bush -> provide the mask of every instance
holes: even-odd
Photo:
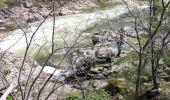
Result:
[[[0,7],[4,7],[6,4],[6,0],[0,0]]]
[[[122,74],[120,76],[125,78],[127,82],[132,83],[134,83],[136,79],[135,75],[136,73],[136,69],[137,68],[133,67],[129,69],[122,69],[120,73]]]
[[[114,61],[115,65],[120,65],[124,63],[126,61],[133,63],[133,62],[138,60],[138,56],[136,52],[131,52],[129,53],[125,56],[121,57],[118,59],[117,59]]]
[[[133,82],[132,81],[133,79],[128,80],[125,76],[120,75],[120,77],[124,77],[120,79],[114,76],[108,78],[108,83],[109,83],[106,87],[105,86],[106,90],[111,94],[109,95],[118,96],[120,100],[123,100],[120,98],[130,98],[133,96],[131,94],[133,93],[132,89],[133,85],[132,86]],[[126,100],[130,100],[132,99],[128,99]],[[122,71],[121,74],[123,74]]]
[[[40,0],[32,0],[34,6],[39,7],[41,6],[42,1]]]
[[[105,0],[96,0],[95,3],[97,5],[100,7],[102,7],[102,8],[107,6],[107,4]]]
[[[7,96],[6,100],[13,100],[12,96],[8,95],[10,96]]]
[[[101,90],[93,91],[91,92],[86,95],[86,99],[84,100],[109,100],[109,94],[103,89],[99,89]]]
[[[73,91],[73,92],[68,93],[66,99],[67,100],[81,100],[81,96],[79,92],[77,92]]]
[[[170,53],[166,54],[163,58],[163,60],[166,66],[170,67]]]
[[[152,81],[152,76],[151,69],[145,69],[142,74],[141,79],[142,82],[148,82]]]
[[[33,91],[32,93],[32,97],[35,97],[39,94],[37,92]]]
[[[124,82],[123,81],[113,77],[109,79],[108,80],[108,86],[107,84],[106,89],[110,94],[111,95],[113,96],[121,92],[124,88]]]

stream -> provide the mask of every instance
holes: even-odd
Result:
[[[57,55],[62,55],[66,53],[68,51],[65,49],[61,49],[67,47],[72,47],[73,45],[83,47],[88,47],[92,45],[90,35],[93,29],[93,31],[95,31],[102,28],[101,27],[105,24],[109,24],[107,23],[111,20],[114,20],[115,26],[120,27],[115,24],[119,21],[117,19],[122,15],[123,15],[129,12],[128,11],[125,5],[116,5],[116,6],[103,9],[104,10],[98,10],[88,13],[82,13],[73,15],[61,16],[57,16],[55,19],[55,25],[54,44],[54,48],[58,51],[54,53]],[[33,37],[29,50],[28,54],[37,60],[41,60],[45,58],[51,51],[53,27],[53,18],[49,18],[45,20],[45,21],[40,27],[36,33]],[[16,29],[16,30],[9,32],[7,37],[3,38],[0,39],[0,50],[3,51],[8,50],[8,51],[22,54],[25,52],[26,44],[26,39],[24,33],[24,32],[19,29]],[[26,35],[29,42],[31,38],[31,37],[42,21],[38,21],[38,22],[31,23],[24,27],[24,29],[23,29],[26,33]],[[142,9],[147,7],[147,5],[142,5],[132,4],[133,6],[129,8],[132,10]],[[37,52],[39,52],[38,54],[37,56]],[[57,48],[62,48],[60,49]]]

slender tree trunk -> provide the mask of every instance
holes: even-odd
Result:
[[[151,50],[150,48],[151,56],[151,64],[152,72],[152,76],[153,84],[154,88],[157,88],[157,82],[156,77],[156,73],[155,60],[155,55],[154,57],[155,53],[154,48],[154,42],[152,38],[151,43]]]
[[[140,81],[141,72],[142,64],[142,53],[140,53],[139,56],[139,64],[138,68],[137,73],[136,85],[135,98],[137,100],[139,100],[140,91],[139,93]]]

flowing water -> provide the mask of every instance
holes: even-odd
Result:
[[[54,37],[55,49],[65,47],[71,46],[75,44],[79,44],[82,47],[88,47],[91,43],[90,36],[87,30],[88,29],[94,28],[98,29],[96,24],[103,24],[101,23],[104,19],[105,20],[115,19],[124,14],[128,13],[128,11],[125,5],[118,5],[113,7],[88,13],[82,13],[73,15],[63,16],[56,17],[55,22],[55,32]],[[40,60],[47,56],[51,51],[52,40],[53,24],[53,18],[48,18],[40,27],[34,36],[31,45],[29,52],[30,56],[37,56],[36,60],[37,59]],[[6,38],[0,39],[0,50],[3,51],[8,50],[12,52],[23,53],[24,53],[26,46],[26,39],[24,34],[20,29],[16,29],[16,30],[10,32],[8,36]],[[36,30],[40,23],[40,21],[38,22],[32,23],[28,25],[24,28],[24,30],[28,39],[29,42],[32,36],[34,31]],[[140,6],[136,4],[132,4],[134,5],[129,9],[136,9],[136,7],[141,8],[145,8],[148,6],[144,5]],[[58,54],[61,54],[66,53],[66,49],[57,49],[59,50]],[[41,54],[38,56],[36,55],[37,53],[41,48]]]

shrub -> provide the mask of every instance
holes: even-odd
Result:
[[[10,96],[7,96],[6,100],[13,100],[12,96],[8,95]]]
[[[104,89],[100,89],[100,90],[93,91],[89,93],[86,95],[86,99],[84,100],[109,100],[109,95]]]
[[[170,53],[166,54],[163,58],[163,60],[166,66],[170,67]]]
[[[73,92],[68,93],[66,99],[67,100],[81,100],[81,96],[79,92],[77,92],[73,91]]]
[[[34,6],[39,7],[41,6],[42,1],[40,0],[32,0]]]
[[[6,0],[0,0],[0,7],[4,7],[6,4]]]
[[[137,61],[138,59],[137,53],[135,52],[131,52],[129,53],[125,56],[121,57],[118,59],[117,59],[114,61],[115,65],[120,65],[126,61],[131,62]]]
[[[142,74],[141,78],[143,82],[147,82],[152,81],[152,76],[151,69],[145,69]]]
[[[126,61],[127,60],[126,57],[122,57],[118,59],[114,62],[115,64],[116,65],[120,65]]]
[[[134,83],[136,79],[135,75],[136,73],[136,69],[137,68],[133,67],[129,69],[122,69],[120,73],[121,75],[120,76],[125,78],[126,80],[127,81],[131,83]]]
[[[121,92],[124,87],[123,81],[113,77],[109,79],[108,80],[108,85],[106,86],[106,90],[113,96]]]
[[[35,97],[39,94],[37,92],[33,91],[32,93],[32,97]]]
[[[102,7],[102,8],[107,6],[107,4],[105,0],[96,0],[95,3],[97,5],[100,7]]]
[[[19,6],[20,4],[18,0],[5,0],[7,5],[7,6],[11,8],[12,7]]]

